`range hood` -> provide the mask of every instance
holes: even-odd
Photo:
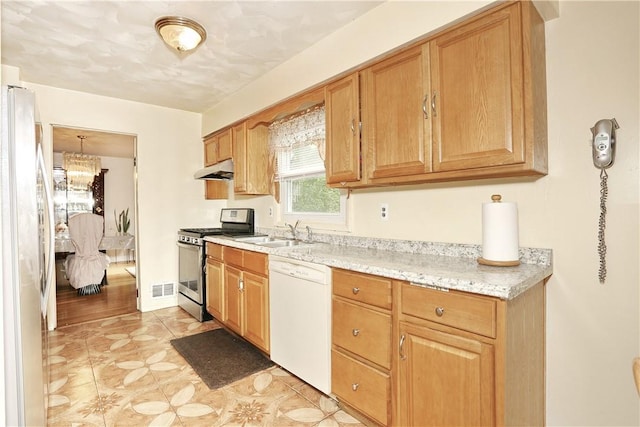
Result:
[[[233,179],[233,163],[231,159],[229,159],[219,163],[209,166],[198,171],[194,175],[194,179],[213,180],[226,180]]]

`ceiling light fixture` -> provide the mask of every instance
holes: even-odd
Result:
[[[185,52],[194,49],[206,39],[206,31],[199,23],[187,18],[175,16],[166,16],[158,19],[155,23],[156,30],[159,35],[167,45],[175,49],[179,52]]]
[[[70,187],[76,189],[87,189],[93,182],[95,177],[101,173],[101,160],[98,156],[86,155],[83,152],[83,146],[84,140],[88,137],[81,135],[76,136],[80,139],[80,153],[63,153],[63,168],[67,173],[67,182]]]

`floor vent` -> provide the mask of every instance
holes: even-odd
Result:
[[[163,284],[158,284],[152,285],[152,298],[159,298],[168,296],[172,296],[175,294],[174,290],[175,288],[173,283],[165,283]]]

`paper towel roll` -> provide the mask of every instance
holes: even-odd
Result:
[[[519,265],[519,260],[518,214],[516,203],[510,202],[501,202],[501,195],[493,195],[491,203],[483,203],[482,210],[482,258],[478,260],[480,263],[492,265]]]

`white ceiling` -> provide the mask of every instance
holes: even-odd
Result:
[[[378,1],[345,0],[341,1],[237,1],[206,0],[202,1],[59,1],[1,0],[1,39],[2,64],[19,67],[22,80],[39,84],[191,111],[202,112],[354,19],[382,3]],[[198,20],[208,32],[206,42],[191,54],[179,54],[166,46],[155,32],[154,23],[160,16],[179,15]]]

